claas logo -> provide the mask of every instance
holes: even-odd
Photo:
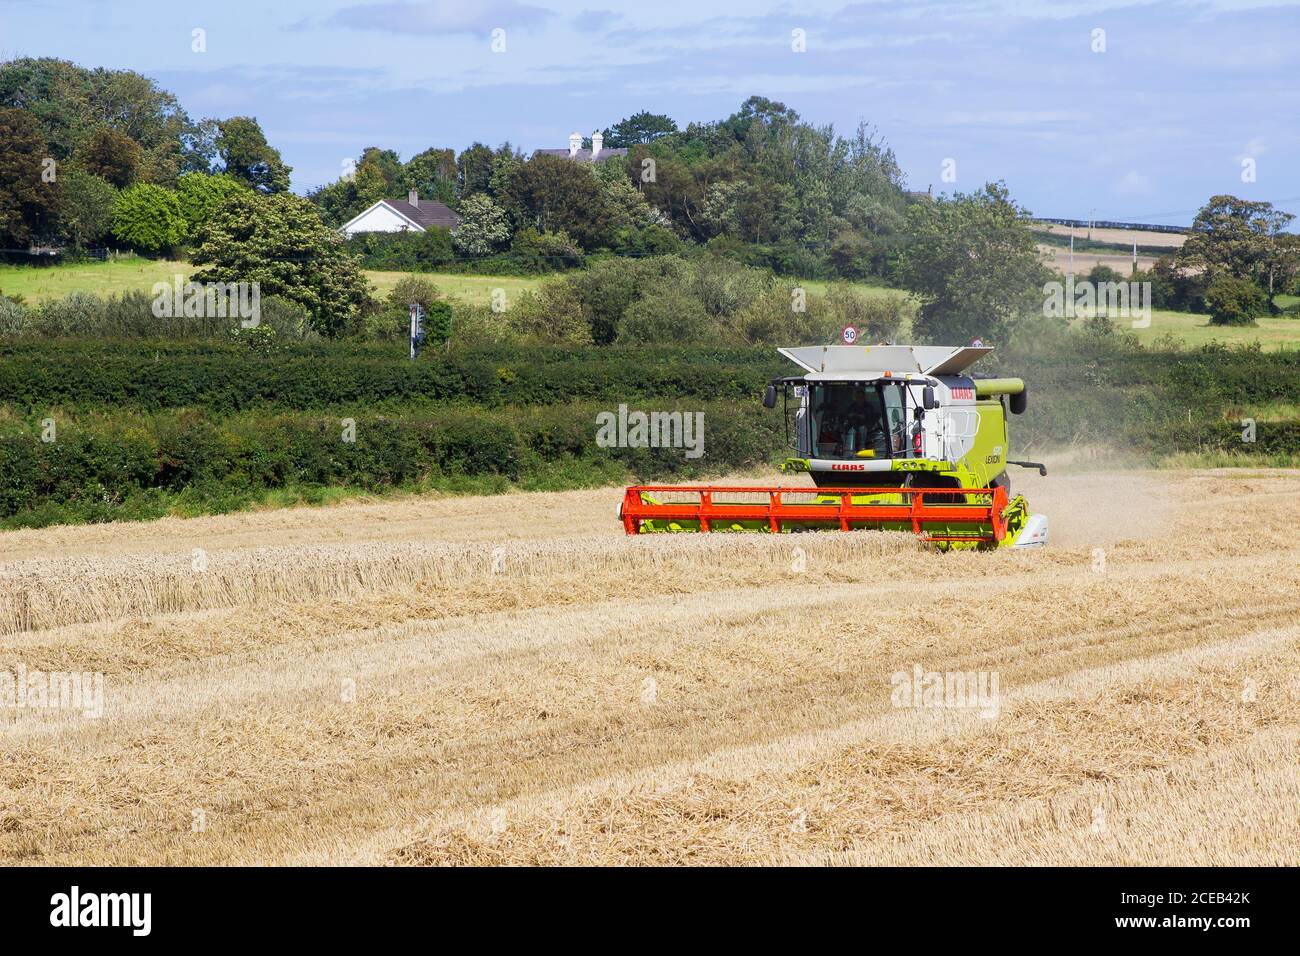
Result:
[[[952,399],[957,400],[973,400],[975,397],[975,391],[973,387],[955,387],[950,390]]]

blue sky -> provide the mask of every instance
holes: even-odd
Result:
[[[565,145],[569,131],[591,132],[644,108],[679,121],[722,119],[752,93],[783,101],[809,119],[848,134],[860,119],[875,125],[898,154],[911,189],[970,190],[991,179],[1005,179],[1015,197],[1037,214],[1186,224],[1208,196],[1225,191],[1300,213],[1300,11],[1296,3],[1208,2],[1082,3],[999,0],[887,2],[807,2],[647,0],[500,0],[412,2],[309,0],[194,2],[51,0],[0,0],[0,57],[44,55],[143,72],[175,92],[192,117],[254,114],[292,167],[298,191],[338,178],[344,159],[371,145],[395,148],[405,158],[425,148],[509,141],[525,149]],[[1242,160],[1255,160],[1255,182],[1242,182]],[[940,179],[945,159],[955,160],[956,183]],[[193,51],[193,30],[206,30],[206,52]],[[804,30],[806,52],[791,49],[794,30]],[[505,50],[493,52],[493,30],[504,30]],[[1104,52],[1094,52],[1096,30],[1104,30]]]

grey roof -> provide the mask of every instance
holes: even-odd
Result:
[[[910,346],[894,345],[890,346],[819,346],[779,348],[778,352],[810,372],[809,378],[852,379],[856,376],[877,377],[887,371],[895,374],[951,375],[958,374],[982,357],[993,351],[992,347]]]
[[[625,148],[603,148],[595,159],[595,163],[601,163],[615,156],[626,156],[629,150]],[[570,158],[570,151],[566,148],[558,149],[537,149],[533,155],[549,155],[564,158]],[[579,149],[573,157],[573,161],[589,163],[593,162],[591,149]]]
[[[389,199],[384,202],[425,229],[436,227],[450,229],[459,225],[460,216],[443,203],[432,199],[419,199],[418,206],[413,206],[406,200]]]

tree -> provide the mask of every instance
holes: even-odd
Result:
[[[395,152],[369,147],[363,153],[353,170],[336,181],[309,194],[309,198],[319,207],[326,222],[340,227],[377,202],[386,198],[405,199],[409,188],[406,183],[405,172]]]
[[[705,241],[715,234],[704,211],[710,187],[715,180],[727,178],[728,160],[705,158],[693,162],[665,153],[658,153],[656,147],[639,146],[632,149],[628,157],[628,167],[634,185],[640,189],[650,205],[666,213],[683,234],[699,241]],[[653,177],[645,180],[643,171],[653,169]]]
[[[1247,201],[1230,195],[1215,195],[1199,212],[1193,223],[1191,234],[1177,253],[1177,261],[1182,267],[1206,270],[1212,279],[1222,274],[1255,282],[1273,295],[1275,280],[1284,272],[1285,244],[1278,242],[1285,228],[1295,217],[1291,214],[1275,209],[1271,203]]]
[[[664,114],[653,114],[647,111],[641,111],[604,130],[604,146],[611,148],[627,148],[636,145],[649,143],[663,136],[677,132],[678,128],[674,120]]]
[[[979,192],[942,197],[912,206],[909,212],[910,243],[904,249],[898,266],[902,285],[918,295],[922,303],[913,329],[920,339],[938,344],[964,345],[974,338],[1004,344],[1020,320],[1043,309],[1042,286],[1052,275],[1042,263],[1033,236],[1022,219],[1028,213],[1014,203],[1003,183],[989,183]]]
[[[248,187],[243,182],[226,175],[214,175],[192,172],[179,176],[176,190],[185,227],[185,237],[193,236],[222,203],[231,196],[247,191]]]
[[[113,217],[113,234],[122,242],[141,252],[152,254],[172,251],[185,238],[185,223],[177,196],[174,192],[153,184],[139,183],[123,191],[117,196]]]
[[[481,143],[476,142],[460,154],[457,160],[457,176],[460,198],[463,200],[476,193],[488,191],[492,173],[493,157],[492,149]]]
[[[557,156],[541,155],[514,167],[501,192],[502,203],[517,224],[544,232],[566,232],[587,251],[608,244],[612,230],[609,208],[604,194],[589,167]]]
[[[247,183],[260,192],[279,193],[289,190],[291,168],[283,163],[278,151],[270,146],[257,120],[251,117],[235,117],[219,122],[216,147],[224,165],[224,172]]]
[[[0,107],[25,108],[37,117],[53,157],[61,161],[71,158],[99,130],[106,127],[132,140],[142,151],[139,176],[145,180],[170,186],[185,160],[183,140],[194,127],[175,97],[147,77],[131,71],[83,68],[68,61],[51,58],[19,58],[0,65]]]
[[[57,178],[57,167],[51,167],[48,147],[36,117],[22,109],[0,109],[0,240],[7,246],[25,246],[43,236],[58,214],[60,197],[58,181],[45,175],[47,170],[54,170]]]
[[[476,193],[462,203],[460,211],[461,219],[453,237],[454,246],[462,253],[473,256],[489,255],[504,246],[510,240],[510,227],[508,218],[503,210],[485,193]]]
[[[101,128],[94,133],[79,151],[77,161],[81,168],[120,189],[131,185],[138,178],[144,153],[135,142],[125,135],[109,128]]]
[[[454,150],[430,148],[412,157],[402,168],[400,176],[400,185],[403,191],[416,190],[421,198],[435,199],[449,205],[454,205],[456,201],[457,171]]]
[[[324,223],[312,202],[285,192],[267,195],[251,192],[232,194],[199,230],[199,246],[191,258],[195,264],[207,267],[194,274],[195,281],[258,282],[261,297],[276,295],[297,303],[311,316],[314,327],[323,334],[337,336],[353,325],[359,314],[371,306],[370,287],[355,258],[349,255],[339,234]]]
[[[1269,298],[1257,284],[1247,279],[1234,277],[1225,273],[1218,276],[1211,281],[1205,295],[1206,304],[1211,314],[1211,324],[1232,326],[1255,325],[1257,317],[1269,311]]]
[[[212,173],[218,154],[217,141],[220,135],[219,123],[216,119],[206,118],[190,126],[181,136],[182,158],[181,172]]]
[[[402,184],[403,167],[399,155],[393,150],[371,146],[363,150],[358,167],[368,166],[374,170],[384,183],[384,195],[396,198],[398,192],[401,190],[405,199],[405,191]]]
[[[118,190],[97,176],[72,168],[59,175],[63,200],[59,220],[59,233],[75,248],[87,248],[109,235],[112,228]]]

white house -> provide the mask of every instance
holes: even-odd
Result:
[[[386,199],[375,203],[340,228],[345,237],[368,232],[425,232],[430,228],[437,227],[453,230],[459,225],[460,217],[446,205],[436,200],[420,199],[416,191],[411,190],[407,201]]]
[[[602,163],[616,156],[625,156],[629,151],[625,148],[603,148],[603,134],[599,132],[592,133],[592,148],[588,150],[581,147],[583,137],[581,133],[575,132],[570,135],[568,149],[537,149],[533,155],[551,155],[569,159],[575,162],[586,163]]]

